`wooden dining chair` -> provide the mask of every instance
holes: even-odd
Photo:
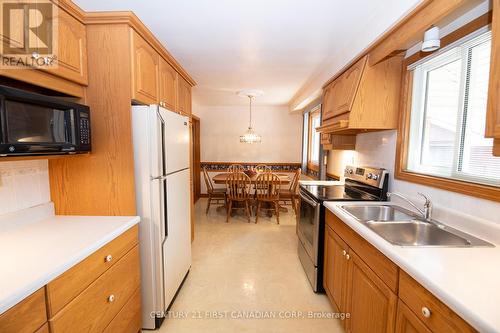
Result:
[[[255,167],[255,171],[259,173],[268,172],[272,172],[271,166],[270,168],[269,166],[262,164],[260,164]]]
[[[208,214],[211,205],[214,200],[215,205],[216,204],[220,204],[222,200],[227,209],[227,196],[226,192],[227,192],[226,188],[214,188],[212,181],[208,174],[206,167],[204,167],[203,170],[203,174],[207,190],[208,197],[206,210],[206,214]]]
[[[257,178],[255,182],[256,196],[257,201],[256,218],[255,223],[259,222],[258,221],[260,211],[262,208],[262,204],[269,206],[266,210],[275,212],[277,220],[277,224],[279,224],[279,211],[280,189],[281,181],[279,177],[275,174],[271,173],[261,173]]]
[[[244,167],[242,165],[238,164],[232,164],[227,168],[227,172],[231,172],[229,173],[236,172],[242,172],[244,171]]]
[[[238,209],[244,208],[249,222],[250,222],[250,206],[251,194],[250,196],[251,180],[245,173],[241,172],[234,172],[228,175],[226,183],[227,189],[227,196],[228,204],[226,222],[228,222],[231,215],[233,209]],[[234,207],[234,203],[244,203],[245,207]]]
[[[285,205],[291,205],[295,213],[296,214],[297,214],[298,206],[298,198],[299,200],[298,188],[301,172],[301,168],[298,168],[295,173],[290,184],[290,188],[282,190],[280,193],[280,202],[282,202],[284,206]]]

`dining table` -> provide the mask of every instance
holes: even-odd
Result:
[[[226,172],[224,173],[219,173],[212,177],[213,182],[216,184],[226,184],[227,179],[228,177],[231,173]],[[276,173],[280,180],[280,184],[283,185],[287,185],[289,184],[291,180],[288,174],[282,173]],[[252,177],[249,176],[251,183],[255,182],[259,174],[260,173],[257,173],[251,176]]]
[[[224,184],[225,186],[228,176],[232,173],[226,172],[222,173],[219,173],[212,177],[213,182],[216,184]],[[280,180],[280,185],[286,185],[290,184],[291,180],[291,179],[288,174],[282,173],[276,173],[276,174]],[[251,182],[254,183],[260,173],[255,173],[255,174],[250,177],[249,175],[249,177]],[[281,205],[280,206],[280,211],[287,212],[288,210],[287,208]],[[269,211],[268,214],[269,216]]]

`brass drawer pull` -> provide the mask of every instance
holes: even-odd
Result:
[[[115,297],[112,293],[107,299],[109,303],[110,303],[114,302],[115,298]]]
[[[113,258],[111,254],[108,254],[105,258],[105,262],[111,262]]]

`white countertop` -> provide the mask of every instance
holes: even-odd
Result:
[[[360,235],[374,246],[447,305],[471,325],[481,332],[500,332],[500,246],[494,241],[498,239],[498,226],[492,224],[489,235],[484,233],[485,225],[479,226],[476,233],[472,232],[475,226],[471,226],[466,230],[443,220],[438,220],[456,229],[466,232],[495,244],[495,248],[469,248],[403,247],[393,245],[382,238],[340,208],[343,205],[377,205],[381,203],[353,202],[324,202],[325,206]]]
[[[81,261],[101,247],[120,235],[140,221],[138,216],[53,216],[53,208],[44,206],[35,207],[24,212],[21,217],[0,217],[0,314],[4,312],[61,274]]]

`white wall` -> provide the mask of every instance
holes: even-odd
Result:
[[[302,116],[298,114],[289,114],[287,106],[259,106],[253,107],[253,129],[262,136],[262,144],[247,144],[239,142],[239,136],[245,132],[248,126],[249,116],[248,107],[236,106],[228,106],[212,107],[193,105],[193,113],[200,118],[201,134],[201,162],[210,162],[300,162],[301,154]]]
[[[387,169],[390,173],[389,188],[390,191],[402,193],[413,198],[417,198],[417,192],[421,192],[430,196],[439,214],[439,209],[456,211],[468,215],[473,216],[477,219],[481,219],[493,222],[500,223],[500,203],[469,196],[436,188],[394,179],[397,130],[386,131],[361,134],[357,136],[356,151],[333,151],[329,152],[329,172],[338,174],[342,174],[346,164],[352,163],[356,165],[379,167]]]
[[[0,162],[0,215],[42,204],[50,202],[50,192],[48,166],[48,160],[33,160],[29,161]]]

